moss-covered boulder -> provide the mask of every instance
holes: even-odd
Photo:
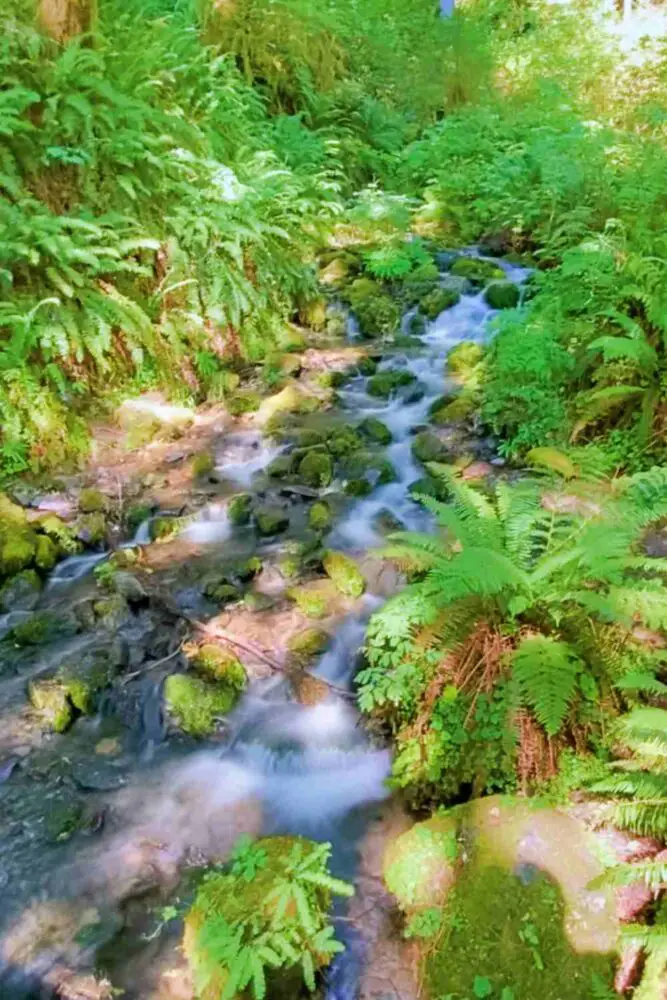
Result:
[[[75,529],[78,540],[89,546],[97,547],[103,545],[106,540],[106,532],[107,528],[105,514],[101,512],[91,512],[80,515],[75,524]]]
[[[309,527],[318,532],[326,532],[331,526],[333,519],[333,515],[331,509],[327,503],[323,501],[318,501],[309,509],[308,520]]]
[[[69,728],[73,721],[75,715],[74,708],[64,687],[57,679],[40,679],[30,682],[28,689],[29,701],[44,725],[48,730],[58,733],[63,733]]]
[[[443,312],[457,304],[460,299],[460,295],[458,291],[448,288],[435,288],[420,299],[419,306],[421,311],[429,320],[434,321]]]
[[[86,514],[105,512],[107,508],[107,500],[103,493],[97,489],[93,488],[86,488],[81,490],[78,500],[78,508],[81,513]]]
[[[52,539],[45,535],[38,535],[36,539],[34,563],[36,567],[44,573],[46,573],[53,569],[59,557],[58,545]]]
[[[299,632],[290,637],[288,644],[288,649],[293,658],[300,663],[305,663],[317,656],[325,650],[330,640],[329,633],[322,629],[312,627]]]
[[[150,537],[152,542],[166,542],[171,540],[177,536],[184,526],[184,521],[182,518],[170,516],[161,516],[153,519],[150,525]]]
[[[242,600],[244,593],[242,588],[235,584],[229,582],[224,578],[217,577],[207,581],[204,586],[203,593],[206,598],[221,607]]]
[[[368,393],[372,396],[382,398],[389,398],[393,393],[402,388],[413,385],[416,381],[416,376],[410,372],[403,370],[391,370],[378,373],[369,379],[368,388]]]
[[[431,462],[437,462],[446,463],[451,457],[449,450],[433,431],[426,430],[418,433],[413,440],[411,448],[413,456],[419,461],[424,464]]]
[[[98,626],[108,631],[116,631],[127,620],[129,613],[129,608],[127,602],[120,593],[113,593],[93,603],[93,609]]]
[[[504,309],[515,308],[518,304],[520,300],[520,290],[518,286],[512,282],[502,281],[498,281],[489,285],[485,292],[484,296],[487,303],[491,308],[500,310]]]
[[[498,280],[502,281],[505,276],[504,271],[491,261],[487,261],[476,258],[463,256],[456,259],[452,265],[450,271],[452,275],[467,279],[474,284],[479,285]]]
[[[72,525],[68,524],[55,514],[47,514],[34,523],[35,529],[53,541],[57,545],[59,557],[64,557],[77,554],[81,551],[82,546]]]
[[[451,350],[448,355],[446,365],[449,373],[458,377],[465,381],[471,374],[474,369],[481,361],[484,354],[483,346],[473,341],[462,341]]]
[[[279,534],[286,530],[289,526],[289,517],[282,508],[275,506],[264,506],[257,509],[255,514],[255,518],[257,529],[260,535],[267,537],[271,537]]]
[[[329,550],[323,558],[323,566],[326,573],[340,594],[349,597],[356,598],[362,595],[366,587],[365,579],[355,561],[350,557],[340,552]]]
[[[316,488],[323,488],[329,485],[333,478],[333,463],[331,457],[326,451],[311,449],[301,460],[298,467],[298,478],[307,485]]]
[[[449,492],[446,486],[442,481],[431,476],[425,476],[409,484],[408,491],[411,498],[418,502],[422,496],[432,497],[445,502],[449,499]]]
[[[32,565],[35,558],[37,543],[37,534],[29,528],[18,528],[3,537],[0,535],[0,577],[6,577],[14,575]]]
[[[261,397],[258,392],[250,390],[241,390],[225,396],[225,406],[230,415],[239,417],[247,413],[252,413],[259,410],[262,402]]]
[[[310,413],[319,408],[321,404],[317,398],[306,393],[295,384],[290,383],[279,392],[263,400],[258,410],[257,417],[260,423],[265,424],[280,416],[291,414],[305,414]]]
[[[325,434],[315,428],[307,427],[296,427],[290,430],[289,435],[290,439],[297,449],[307,449],[325,444]]]
[[[133,533],[153,515],[155,508],[152,504],[144,503],[131,505],[127,510],[124,519],[127,530]]]
[[[229,713],[238,699],[238,690],[226,684],[213,684],[186,674],[175,674],[168,677],[164,686],[164,701],[167,712],[178,727],[190,735],[200,737],[211,735],[215,728],[217,719]]]
[[[378,361],[374,357],[366,356],[368,357],[361,358],[354,367],[353,374],[357,374],[365,377],[369,377],[376,373],[378,365]]]
[[[7,580],[0,589],[0,610],[7,611],[32,611],[37,605],[42,587],[42,582],[34,569],[24,570]]]
[[[253,503],[253,496],[248,493],[243,493],[235,496],[230,500],[227,511],[230,522],[233,526],[241,526],[249,523],[252,515]]]
[[[410,317],[407,328],[408,334],[413,337],[420,337],[426,332],[426,318],[422,313],[417,312]]]
[[[394,482],[398,480],[398,475],[397,471],[391,462],[387,459],[381,459],[377,466],[377,476],[376,485],[385,485]]]
[[[196,672],[206,679],[223,683],[235,690],[242,691],[247,683],[247,677],[245,669],[239,659],[229,650],[208,642],[199,648],[193,660],[193,666]]]
[[[215,457],[209,451],[201,451],[192,458],[191,465],[192,476],[196,478],[206,476],[213,472],[215,468]]]
[[[384,507],[373,519],[373,527],[382,534],[386,535],[405,530],[405,526],[404,522],[394,515],[392,511]]]
[[[344,486],[344,491],[346,495],[354,497],[363,497],[369,495],[373,489],[373,485],[364,477],[349,479]]]
[[[383,446],[390,444],[393,438],[392,434],[388,427],[379,419],[372,417],[367,417],[358,426],[357,430],[365,439],[375,444]]]
[[[358,322],[360,331],[362,335],[369,338],[392,335],[400,326],[400,309],[396,302],[387,294],[379,283],[364,277],[355,280],[348,291],[348,300]]]
[[[326,617],[332,610],[335,603],[336,592],[330,580],[325,581],[318,581],[291,588],[287,595],[305,616],[312,619],[320,619]]]
[[[416,824],[388,845],[383,861],[383,875],[386,886],[395,897],[404,913],[410,915],[419,910],[442,905],[455,881],[457,856],[459,852],[457,840],[457,821],[450,816],[437,814],[427,820]]]
[[[475,414],[479,406],[479,393],[465,389],[432,414],[431,423],[440,426],[467,421]]]
[[[338,458],[346,456],[362,447],[363,442],[359,434],[352,427],[343,427],[332,430],[327,439],[327,447],[332,455]]]
[[[292,454],[282,454],[275,457],[268,465],[266,470],[268,477],[276,479],[284,479],[291,475],[295,467],[295,456]]]
[[[25,510],[18,504],[11,500],[7,494],[0,492],[0,535],[11,530],[15,530],[25,527],[27,523],[27,516]]]
[[[113,672],[109,660],[104,656],[85,657],[82,661],[63,664],[58,670],[54,680],[61,686],[71,704],[77,712],[86,715],[94,714],[98,706],[100,693],[111,683]]]

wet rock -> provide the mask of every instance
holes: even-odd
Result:
[[[336,591],[331,581],[314,581],[311,583],[290,589],[287,596],[294,601],[301,612],[308,618],[317,619],[327,617],[335,601]]]
[[[110,661],[103,652],[85,655],[79,662],[62,664],[58,669],[56,680],[62,687],[72,706],[80,713],[90,715],[96,710],[99,694],[111,683],[113,672]]]
[[[393,514],[391,510],[384,508],[377,514],[373,520],[373,525],[375,529],[385,535],[391,534],[400,531],[405,530],[405,526],[403,522]]]
[[[292,428],[289,435],[296,448],[306,449],[325,444],[324,434],[314,428],[302,427]]]
[[[413,337],[418,337],[424,334],[426,330],[426,319],[424,315],[418,312],[417,311],[410,319],[408,323],[408,334]]]
[[[174,538],[180,532],[183,527],[183,519],[171,516],[160,516],[153,519],[150,525],[150,535],[151,541],[156,542],[168,541]]]
[[[37,539],[35,532],[27,528],[13,530],[11,534],[0,535],[0,576],[11,576],[29,567],[34,561]]]
[[[329,486],[333,478],[333,464],[330,455],[323,451],[310,450],[301,460],[298,467],[299,478],[307,485],[317,489]]]
[[[512,282],[502,281],[498,281],[489,285],[485,292],[484,296],[487,303],[491,308],[499,310],[515,308],[519,304],[520,298],[520,290],[518,286]]]
[[[208,642],[199,648],[193,660],[193,669],[205,679],[222,682],[239,692],[244,689],[247,683],[247,676],[244,668],[238,657],[228,649]]]
[[[444,482],[431,476],[426,476],[409,484],[408,491],[411,498],[419,503],[420,496],[428,496],[446,502],[449,496],[448,488]]]
[[[9,635],[10,641],[17,646],[22,648],[41,645],[65,636],[74,634],[79,629],[76,620],[68,615],[57,615],[47,612],[28,614],[15,624]]]
[[[130,604],[139,604],[147,600],[148,596],[147,590],[138,578],[133,574],[125,570],[120,570],[114,573],[112,584],[114,591],[122,597]]]
[[[97,489],[91,488],[87,488],[80,491],[78,502],[78,506],[81,513],[88,514],[105,512],[107,508],[107,500],[103,493]]]
[[[94,602],[93,608],[98,626],[108,631],[115,632],[122,626],[129,616],[129,608],[127,603],[120,593],[116,593]]]
[[[393,438],[392,434],[388,427],[383,422],[376,418],[372,417],[368,417],[359,424],[357,429],[360,434],[368,440],[375,444],[385,446],[391,443]]]
[[[351,307],[357,319],[362,335],[370,338],[382,336],[390,336],[400,327],[400,309],[379,283],[364,277],[355,280],[350,287],[347,294]]]
[[[330,550],[325,555],[323,559],[323,566],[327,575],[332,581],[336,589],[345,596],[355,598],[362,595],[366,586],[365,580],[355,561],[341,552]]]
[[[419,461],[425,464],[432,462],[446,463],[451,460],[452,456],[446,445],[440,440],[436,434],[431,431],[422,431],[416,435],[413,440],[411,448],[413,456]]]
[[[291,685],[297,700],[301,704],[307,706],[313,706],[319,704],[330,696],[330,690],[327,684],[323,681],[309,673],[297,672],[290,677]]]
[[[398,389],[413,385],[416,381],[416,376],[410,372],[403,370],[392,370],[378,373],[370,378],[368,385],[368,391],[371,396],[382,398],[388,398]]]
[[[289,384],[278,393],[262,401],[257,413],[257,418],[260,424],[265,424],[280,415],[298,413],[307,413],[319,408],[320,403],[316,397],[309,395],[294,384]]]
[[[289,518],[283,509],[278,507],[270,506],[260,507],[256,512],[255,517],[258,531],[260,535],[267,537],[271,537],[281,533],[289,527]]]
[[[388,459],[382,459],[377,466],[377,476],[376,485],[383,485],[394,482],[398,480],[398,474],[395,468]]]
[[[378,361],[374,358],[367,356],[367,357],[360,359],[355,367],[354,371],[360,375],[366,377],[372,376],[376,373],[378,366]]]
[[[461,256],[455,260],[450,269],[450,273],[455,276],[466,278],[474,284],[479,285],[485,284],[488,282],[498,280],[502,281],[505,276],[505,272],[496,265],[489,261],[481,260],[477,258]]]
[[[38,603],[42,587],[41,580],[34,570],[28,569],[19,573],[7,581],[0,590],[0,609],[7,611],[32,611]]]
[[[193,458],[191,464],[191,469],[193,477],[197,478],[206,476],[213,472],[215,468],[215,457],[209,452],[203,451],[196,454]]]
[[[423,297],[419,303],[420,309],[429,320],[434,321],[441,313],[457,304],[460,299],[460,295],[456,290],[445,288],[436,288]]]
[[[358,497],[363,497],[368,495],[373,491],[373,486],[366,478],[355,478],[347,481],[344,488],[345,493],[347,496]]]
[[[58,547],[51,539],[44,535],[37,535],[35,551],[35,564],[37,568],[44,572],[49,572],[55,565],[59,556]]]
[[[228,515],[232,525],[237,526],[248,524],[251,518],[253,505],[253,498],[251,494],[243,493],[232,498],[228,507]]]
[[[190,735],[197,737],[212,735],[219,718],[228,714],[237,700],[238,691],[226,684],[210,684],[198,678],[183,674],[173,674],[166,679],[164,687],[164,701],[167,712],[177,726]]]
[[[338,458],[344,457],[361,448],[363,444],[362,440],[358,433],[350,427],[344,427],[332,431],[327,441],[327,446],[332,455]]]
[[[30,703],[39,715],[44,726],[51,731],[58,733],[65,732],[73,722],[74,716],[74,710],[67,693],[62,684],[55,680],[36,680],[29,684],[28,692]]]
[[[296,661],[301,663],[305,663],[314,658],[325,650],[330,640],[330,636],[328,632],[322,629],[313,627],[296,633],[288,639],[288,649]]]
[[[326,532],[331,526],[333,519],[333,515],[331,509],[327,503],[323,501],[317,501],[310,509],[308,516],[309,527],[318,532]]]
[[[52,843],[61,843],[71,838],[85,824],[83,801],[72,793],[67,794],[63,792],[54,800],[47,805],[44,820],[45,833],[48,840]]]
[[[294,471],[295,463],[294,455],[278,455],[268,466],[266,472],[269,477],[281,479],[287,477]]]

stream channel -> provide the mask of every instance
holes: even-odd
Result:
[[[125,747],[125,771],[100,756],[90,771],[75,768],[107,734],[118,734],[109,721],[109,705],[94,719],[80,718],[70,731],[57,739],[57,759],[42,748],[42,769],[5,766],[0,777],[0,884],[5,902],[0,923],[0,999],[7,1000],[48,997],[48,971],[54,963],[85,964],[96,942],[65,946],[60,900],[70,901],[72,913],[94,908],[90,926],[99,929],[109,977],[128,1000],[145,1000],[153,995],[144,972],[157,951],[155,944],[127,944],[132,935],[144,941],[151,924],[144,908],[118,925],[117,906],[121,883],[145,844],[159,853],[148,862],[174,874],[185,861],[194,862],[228,848],[238,832],[295,833],[332,843],[334,873],[354,881],[360,842],[369,819],[388,797],[386,782],[391,766],[390,750],[374,745],[361,724],[351,693],[366,622],[385,597],[368,591],[342,623],[312,672],[331,684],[329,696],[315,705],[298,704],[281,675],[253,682],[230,718],[223,743],[214,746],[167,740],[160,710],[161,677],[141,676],[131,686],[137,731]],[[485,341],[493,314],[480,290],[472,290],[430,324],[409,350],[389,346],[377,370],[405,370],[415,375],[420,392],[380,400],[368,394],[368,378],[355,376],[339,390],[339,409],[353,427],[366,417],[379,418],[393,434],[386,455],[398,474],[396,481],[376,487],[368,496],[349,502],[325,541],[325,545],[357,556],[382,544],[376,521],[382,512],[410,530],[428,529],[430,516],[410,497],[409,486],[423,475],[423,467],[412,457],[411,444],[415,430],[427,424],[430,406],[447,391],[445,361],[451,348],[461,341]],[[33,818],[45,775],[50,781],[64,762],[74,763],[75,783],[91,797],[93,818],[89,836],[45,846],[34,831]],[[252,489],[279,450],[253,432],[241,432],[219,450],[217,472],[238,488]],[[102,557],[94,554],[70,559],[57,566],[42,602],[57,608],[72,604]],[[329,971],[327,1000],[355,1000],[364,945],[343,922],[339,931],[350,947]],[[230,546],[235,536],[222,503],[205,510],[185,531],[186,538],[200,546]],[[84,633],[41,651],[42,665],[85,653],[87,637]],[[0,679],[0,726],[25,687],[25,675]],[[493,442],[472,437],[467,447],[477,458],[494,461]],[[529,272],[496,259],[510,281],[521,283]],[[150,535],[143,524],[132,543],[147,544]],[[103,822],[111,802],[114,822]],[[51,941],[43,926],[52,919]],[[357,338],[351,321],[349,338]]]

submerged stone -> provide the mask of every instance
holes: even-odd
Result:
[[[83,825],[85,813],[83,802],[76,796],[63,792],[60,796],[48,804],[44,818],[44,823],[47,839],[52,843],[61,843],[70,839]]]
[[[330,550],[324,555],[323,566],[327,575],[332,581],[337,590],[344,596],[355,598],[359,597],[363,594],[366,587],[365,579],[355,561],[350,557],[340,552]]]

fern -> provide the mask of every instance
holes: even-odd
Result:
[[[523,640],[514,653],[512,659],[513,674],[518,684],[524,703],[533,710],[537,719],[544,727],[548,735],[553,736],[560,730],[575,695],[577,675],[582,665],[571,648],[564,643],[545,636],[535,636]]]

